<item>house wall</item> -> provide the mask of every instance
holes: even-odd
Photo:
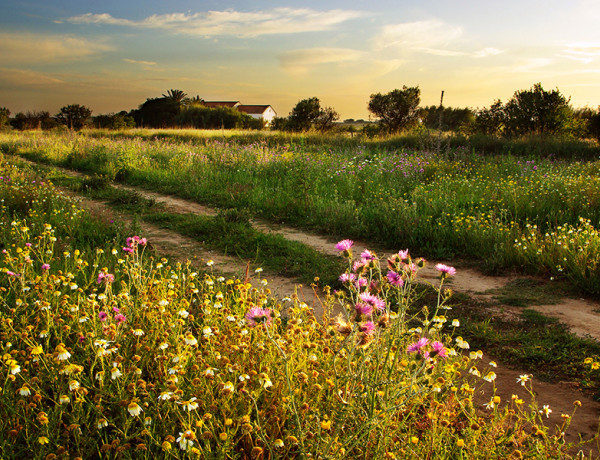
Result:
[[[276,116],[276,112],[270,107],[269,107],[261,114],[247,114],[253,118],[257,119],[261,119],[265,121],[267,125],[271,123],[272,121]]]

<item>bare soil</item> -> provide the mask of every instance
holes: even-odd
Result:
[[[536,380],[533,375],[533,389],[539,408],[548,403],[552,410],[548,422],[559,427],[562,423],[561,414],[572,414],[575,400],[581,401],[583,407],[579,407],[565,435],[567,441],[588,440],[598,433],[600,418],[600,403],[586,397],[573,382],[547,383]],[[213,260],[215,271],[242,277],[247,270],[247,262],[210,251],[195,240],[144,222],[139,222],[143,234],[158,252],[179,261],[191,259],[194,263],[205,266],[206,260]],[[546,315],[556,317],[575,333],[600,340],[600,304],[582,299],[563,299],[560,304],[530,307]],[[487,276],[470,269],[461,268],[447,285],[453,289],[476,297],[490,300],[491,296],[487,291],[505,286],[512,278]],[[265,222],[253,221],[252,225],[260,231],[278,233],[288,239],[301,242],[326,254],[337,254],[334,240],[283,226],[275,226]],[[215,216],[215,210],[194,202],[152,192],[135,187],[117,185],[117,187],[135,192],[146,198],[163,204],[168,211],[178,213],[191,213]],[[314,309],[318,316],[323,309],[312,288],[296,284],[293,280],[264,273],[271,289],[281,297],[297,292],[300,298]],[[531,400],[530,395],[516,380],[524,372],[503,366],[497,358],[496,394],[502,397],[502,401],[510,401],[512,395],[516,394],[527,402]],[[114,211],[106,204],[81,198],[82,205],[96,214],[115,217]],[[435,285],[439,282],[439,274],[434,267],[436,262],[429,262],[420,273],[421,278]],[[355,241],[353,251],[358,254],[365,249],[375,250],[379,255],[390,254],[402,248],[387,250]],[[478,395],[479,401],[488,401],[494,387],[489,383]],[[586,446],[585,453],[596,458],[599,454],[600,446],[597,439],[592,446]],[[498,314],[510,314],[512,307],[498,306]],[[116,216],[124,221],[128,221],[127,216]],[[63,170],[68,174],[75,174],[71,171]],[[489,361],[492,357],[484,357]],[[573,359],[583,359],[578,356]],[[249,273],[254,273],[252,268]]]

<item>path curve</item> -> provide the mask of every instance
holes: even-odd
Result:
[[[583,337],[588,336],[600,341],[600,303],[582,299],[564,298],[556,305],[536,305],[529,307],[550,317],[555,317],[568,326],[573,333]],[[489,276],[484,275],[475,270],[461,267],[455,276],[448,280],[447,286],[457,291],[467,293],[474,297],[490,301],[492,296],[484,292],[494,289],[502,288],[516,277],[510,275],[501,277]],[[336,255],[335,242],[326,237],[306,232],[293,228],[253,219],[251,223],[254,228],[262,232],[279,234],[289,240],[300,242],[322,253],[330,255]],[[191,213],[212,216],[217,214],[216,210],[192,201],[148,191],[144,189],[119,184],[115,187],[128,191],[138,193],[143,197],[164,205],[167,209],[177,213]],[[439,273],[435,268],[436,262],[431,261],[419,273],[420,278],[435,285],[439,279]],[[386,256],[404,248],[389,249],[383,248],[377,248],[360,241],[355,241],[353,251],[358,254],[366,249],[374,250],[380,254]]]
[[[591,439],[599,431],[600,403],[585,396],[571,383],[567,382],[555,384],[540,382],[533,379],[533,390],[539,405],[549,404],[553,411],[548,420],[550,426],[562,424],[561,414],[572,414],[574,400],[580,400],[582,404],[565,435],[566,440],[572,442],[582,439]],[[195,240],[144,222],[138,222],[143,234],[158,252],[181,261],[188,259],[199,266],[205,265],[207,260],[213,260],[215,269],[224,273],[242,276],[247,266],[240,260],[211,251]],[[461,268],[452,279],[452,289],[481,297],[485,291],[502,287],[512,278],[486,276],[470,269]],[[259,231],[277,233],[291,240],[298,241],[327,254],[338,254],[334,246],[335,242],[327,238],[284,226],[274,226],[254,219],[252,223]],[[215,210],[191,201],[160,194],[135,187],[115,184],[117,188],[135,192],[146,198],[163,204],[168,210],[178,213],[193,213],[207,215],[217,215]],[[573,311],[586,311],[590,316],[581,320],[590,322],[599,316],[593,312],[600,306],[582,299],[566,299],[562,304],[548,306],[538,306],[534,308],[561,319],[576,331],[578,327],[571,319]],[[512,395],[516,394],[527,402],[531,401],[524,389],[516,381],[522,372],[505,367],[498,361],[496,385],[496,393],[505,401],[509,401]],[[312,289],[295,283],[290,279],[269,275],[269,286],[278,295],[288,295],[297,292],[300,299],[317,310],[322,312],[322,307]],[[102,218],[108,219],[117,216],[126,222],[131,222],[128,217],[114,212],[108,204],[87,199],[77,195],[77,199],[83,207]],[[438,279],[438,273],[431,262],[420,273],[420,277],[435,284]],[[355,240],[354,251],[359,253],[368,248],[377,251],[379,256],[397,251],[383,250]],[[481,387],[478,396],[479,401],[484,401],[492,395],[492,385]],[[586,454],[599,459],[600,446],[596,440],[596,444],[585,447]],[[55,168],[72,175],[83,175],[78,172],[60,168]],[[581,328],[580,333],[589,333],[586,328]],[[565,305],[572,308],[565,309]]]

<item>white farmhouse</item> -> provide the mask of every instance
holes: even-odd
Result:
[[[260,119],[264,121],[266,125],[269,125],[271,122],[277,115],[273,108],[269,105],[241,105],[241,104],[234,107],[239,111],[247,114],[253,118]]]
[[[211,108],[224,107],[234,108],[241,112],[245,113],[254,118],[263,120],[267,126],[277,115],[274,109],[269,105],[245,105],[238,101],[203,101],[202,104],[207,107]]]

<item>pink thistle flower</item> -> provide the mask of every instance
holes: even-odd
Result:
[[[350,273],[343,273],[339,278],[339,279],[342,283],[351,282],[355,280],[356,278],[355,274]]]
[[[355,305],[355,308],[358,314],[361,314],[367,316],[371,315],[373,311],[373,306],[365,303],[360,302]]]
[[[419,352],[423,347],[429,343],[429,339],[423,337],[416,342],[412,344],[407,347],[407,352],[411,353],[415,352]]]
[[[363,269],[365,265],[365,261],[363,260],[358,260],[356,261],[355,261],[352,268],[355,273],[357,273]]]
[[[431,352],[426,353],[426,357],[432,357],[439,356],[443,358],[447,358],[447,350],[442,343],[438,341],[434,341],[431,345],[432,349]]]
[[[405,264],[403,268],[403,271],[410,275],[414,274],[418,271],[418,267],[413,263],[409,263],[411,264]]]
[[[366,322],[359,325],[359,331],[364,333],[368,335],[370,335],[374,332],[375,328],[375,324],[371,321]]]
[[[125,252],[132,253],[134,252],[134,249],[130,247],[124,247],[121,249]]]
[[[407,248],[406,250],[402,250],[398,252],[398,255],[401,260],[401,261],[405,262],[404,261],[408,260],[409,256],[409,251]]]
[[[272,310],[258,307],[253,307],[246,313],[245,318],[248,323],[251,327],[255,327],[261,323],[265,323],[266,325],[270,325],[272,321]]]
[[[44,264],[42,264],[41,269],[45,271],[50,269],[50,265],[46,263]]]
[[[391,284],[398,287],[402,287],[404,285],[404,281],[402,277],[397,272],[393,271],[389,271],[387,274],[387,278],[390,283]]]
[[[25,242],[25,246],[30,247],[32,246],[32,243],[28,243],[30,242],[26,243]]]
[[[364,302],[370,305],[380,311],[386,310],[385,309],[385,301],[367,292],[363,292],[365,293],[360,294],[359,298]]]
[[[368,250],[364,250],[360,255],[362,260],[365,261],[370,261],[375,259],[376,258],[375,254]]]
[[[126,316],[122,314],[118,313],[120,314],[115,315],[114,319],[116,320],[118,324],[120,324],[126,321]]]
[[[99,319],[100,321],[105,322],[108,317],[107,313],[103,311],[101,311],[98,313]]]
[[[363,277],[356,279],[354,282],[356,288],[359,289],[368,285],[368,280],[365,278],[361,278]]]
[[[347,251],[352,247],[354,243],[352,240],[348,239],[344,239],[336,244],[335,246],[338,251],[343,252],[343,251]]]
[[[441,272],[442,275],[451,276],[455,275],[456,271],[455,267],[448,266],[440,263],[435,266],[436,269]]]
[[[107,284],[113,283],[115,278],[113,274],[100,272],[97,279],[97,283],[100,284],[103,282]]]

